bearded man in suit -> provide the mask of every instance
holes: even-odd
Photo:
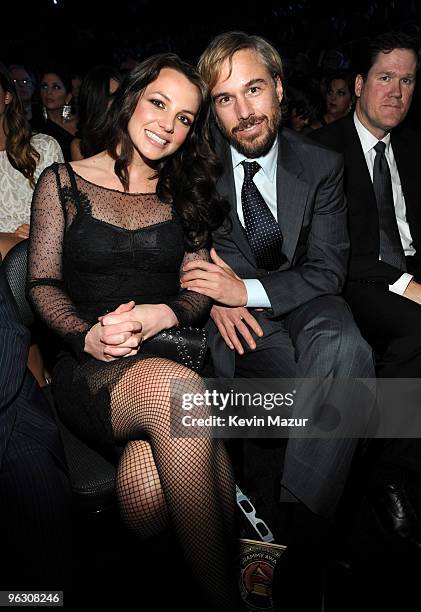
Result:
[[[214,38],[199,60],[199,71],[210,89],[217,126],[215,130],[215,147],[224,168],[218,189],[230,203],[230,221],[213,235],[212,262],[194,262],[186,266],[182,278],[182,286],[209,296],[218,302],[212,307],[209,340],[217,377],[315,378],[325,380],[337,378],[366,378],[374,375],[371,349],[361,337],[346,303],[339,295],[344,282],[349,248],[342,180],[343,168],[341,156],[324,149],[286,128],[281,128],[282,62],[275,48],[264,39],[239,32],[229,32]],[[312,525],[322,538],[321,521],[332,518],[342,494],[357,439],[288,439],[281,480],[281,465],[273,466],[275,480],[281,481],[280,500],[289,503],[296,529],[289,532],[305,534],[302,524]],[[251,454],[249,443],[245,446],[245,477],[251,479],[259,461],[259,449]],[[276,486],[268,485],[262,494],[276,495]],[[270,469],[267,462],[262,473]]]

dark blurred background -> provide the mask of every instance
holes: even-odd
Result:
[[[229,29],[240,29],[265,36],[273,42],[287,61],[287,66],[290,71],[299,63],[299,70],[318,69],[327,53],[330,60],[349,64],[355,51],[364,39],[383,30],[398,29],[418,35],[421,29],[421,2],[415,0],[355,1],[318,2],[309,0],[292,1],[274,0],[237,1],[199,0],[193,4],[179,0],[169,2],[157,0],[118,0],[111,2],[92,0],[38,0],[23,2],[9,0],[2,3],[2,25],[0,39],[0,60],[6,63],[30,63],[37,69],[53,61],[65,61],[73,71],[85,72],[89,67],[99,63],[111,63],[119,66],[127,59],[141,59],[155,52],[170,50],[177,52],[185,59],[195,60],[214,35]]]

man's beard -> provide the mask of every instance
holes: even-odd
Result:
[[[272,146],[276,138],[282,118],[280,106],[274,106],[270,116],[265,115],[259,116],[252,115],[247,120],[241,120],[235,128],[228,132],[218,119],[217,122],[220,130],[231,145],[241,154],[250,159],[258,158],[266,154]],[[237,132],[253,126],[260,123],[265,123],[267,127],[266,133],[262,136],[253,140],[239,140],[236,136]]]

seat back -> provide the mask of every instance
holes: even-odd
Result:
[[[95,513],[108,509],[116,504],[115,483],[116,470],[115,466],[75,436],[67,428],[60,420],[57,414],[49,386],[42,388],[55,416],[60,432],[66,456],[73,493],[79,508]],[[24,240],[16,245],[9,251],[1,264],[16,303],[21,322],[27,326],[31,326],[35,319],[33,311],[26,297],[27,256],[28,240]]]
[[[3,261],[2,266],[7,280],[15,300],[21,321],[24,325],[29,326],[34,322],[34,315],[31,307],[26,297],[27,256],[28,244],[29,240],[23,240],[12,248],[6,255]]]

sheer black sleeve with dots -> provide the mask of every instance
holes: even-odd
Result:
[[[35,309],[45,323],[65,341],[76,354],[83,352],[85,335],[93,324],[81,317],[65,289],[62,270],[62,253],[66,227],[66,217],[75,216],[77,210],[69,211],[59,180],[58,168],[50,167],[43,172],[37,184],[32,201],[30,242],[28,260],[28,280],[27,287],[28,295]]]
[[[178,320],[179,326],[192,326],[204,322],[208,316],[213,302],[212,299],[189,290],[183,289],[174,299],[167,303],[169,307],[173,310]],[[180,270],[180,275],[182,278],[182,267],[190,261],[199,260],[211,261],[210,255],[208,249],[201,249],[195,252],[185,253]]]

